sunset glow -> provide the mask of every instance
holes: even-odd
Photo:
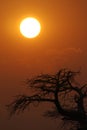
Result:
[[[64,118],[60,115],[54,110],[55,106],[50,101],[50,104],[45,101],[45,103],[41,103],[38,108],[38,103],[41,95],[42,96],[47,98],[51,98],[56,101],[53,96],[57,96],[58,95],[60,100],[64,99],[64,102],[61,102],[61,106],[65,105],[64,109],[67,107],[73,108],[71,112],[73,112],[74,109],[79,112],[81,109],[76,109],[77,106],[82,106],[82,102],[86,102],[86,109],[84,109],[84,112],[81,111],[81,114],[85,112],[87,109],[87,99],[82,100],[82,96],[83,98],[87,92],[85,86],[84,88],[84,83],[87,84],[87,0],[35,0],[1,0],[0,3],[0,130],[68,130],[76,128],[69,128],[75,120],[68,122],[70,118],[66,117]],[[23,98],[18,103],[22,106],[24,104],[20,104],[21,101],[24,101],[25,107],[30,103],[30,107],[28,107],[26,111],[17,112],[18,115],[13,116],[10,120],[10,114],[6,106],[12,102],[16,97],[16,95],[19,95],[18,98],[22,95],[23,93]],[[76,76],[76,80],[77,81],[73,82],[74,78],[69,79],[71,85],[82,89],[77,89],[77,91],[81,93],[81,96],[74,91],[70,90],[65,90],[69,88],[69,84],[65,89],[65,86],[69,82],[66,83],[60,79],[61,77],[66,80],[68,76],[66,72],[65,74],[66,78],[63,77],[63,73],[59,77],[58,72],[62,69],[68,69],[73,72],[78,72],[80,74]],[[38,84],[35,85],[38,89],[40,96],[37,95],[37,91],[33,89],[32,85],[27,84],[28,80],[37,76],[39,78],[35,82],[39,81],[40,77],[44,73],[43,79],[44,83],[39,84],[43,86],[40,88]],[[45,109],[47,114],[52,116],[54,112],[56,116],[55,120],[51,119],[47,117],[43,118],[42,115],[45,115]],[[29,96],[33,96],[37,97],[38,101],[34,102],[34,104],[28,101]],[[61,93],[57,94],[55,90],[57,89],[59,92],[59,88],[62,82],[64,82],[64,86],[60,88]],[[51,89],[49,95],[47,95],[48,89],[54,87],[54,82],[56,85],[56,89]],[[83,116],[80,118],[76,114],[76,119],[78,118],[80,123]],[[45,82],[45,77],[49,77]],[[42,89],[45,93],[40,93]],[[28,97],[25,101],[24,99],[27,95]],[[66,92],[69,95],[65,96]],[[49,83],[46,85],[44,84],[47,82]],[[49,84],[53,82],[52,86]],[[73,73],[74,76],[77,73]],[[63,93],[63,87],[65,91]],[[70,96],[70,102],[68,100]],[[72,106],[73,102],[75,105]],[[70,76],[72,74],[69,72]],[[81,97],[82,101],[80,102]],[[75,124],[77,125],[77,121]],[[47,92],[44,91],[47,90]],[[36,108],[33,107],[36,106]]]

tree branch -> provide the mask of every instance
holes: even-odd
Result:
[[[31,104],[35,102],[39,102],[37,103],[43,102],[47,102],[54,103],[54,99],[40,97],[39,95],[28,96],[24,95],[21,95],[17,96],[15,100],[11,103],[8,105],[7,104],[8,108],[9,110],[10,108],[11,114],[12,116],[14,113],[23,111]]]

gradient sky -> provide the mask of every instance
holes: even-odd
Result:
[[[41,115],[46,108],[40,107],[36,109],[32,107],[29,111],[19,115],[20,116],[15,116],[9,120],[8,112],[6,110],[5,105],[13,99],[13,96],[27,91],[23,81],[26,79],[31,77],[40,73],[54,73],[58,70],[62,68],[69,68],[73,70],[81,70],[81,76],[80,81],[84,83],[87,82],[87,0],[43,0],[45,1],[37,0],[2,0],[0,3],[0,30],[1,28],[0,35],[0,129],[3,130],[49,130],[47,129],[53,130],[57,128],[57,120],[56,122],[52,120],[44,118]],[[19,25],[22,19],[30,16],[35,17],[41,22],[42,28],[40,35],[34,39],[27,39],[23,37],[20,33],[19,29]]]

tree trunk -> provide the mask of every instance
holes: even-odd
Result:
[[[87,130],[87,120],[82,120],[84,121],[80,121],[79,124],[79,128],[76,130]]]

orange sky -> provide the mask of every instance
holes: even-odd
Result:
[[[82,81],[87,81],[86,76],[87,78],[87,20],[87,0],[43,0],[45,1],[37,0],[4,0],[0,2],[0,21],[1,25],[0,30],[1,28],[0,35],[0,76],[0,110],[1,116],[0,118],[1,126],[0,126],[2,130],[26,130],[30,129],[34,130],[38,129],[38,130],[46,130],[50,129],[51,130],[55,129],[55,125],[48,119],[43,118],[40,116],[41,112],[36,112],[42,109],[37,109],[35,113],[29,112],[19,116],[9,121],[8,118],[7,113],[5,109],[5,105],[11,100],[13,96],[19,93],[23,92],[24,89],[22,84],[25,79],[43,72],[44,73],[55,73],[58,69],[65,68],[70,68],[74,70],[78,70],[81,69],[81,77]],[[20,33],[19,29],[19,25],[22,19],[30,16],[35,17],[41,22],[42,28],[40,35],[34,39],[27,39],[23,37]],[[44,127],[41,129],[40,124]],[[30,124],[29,126],[29,122],[31,122]]]

